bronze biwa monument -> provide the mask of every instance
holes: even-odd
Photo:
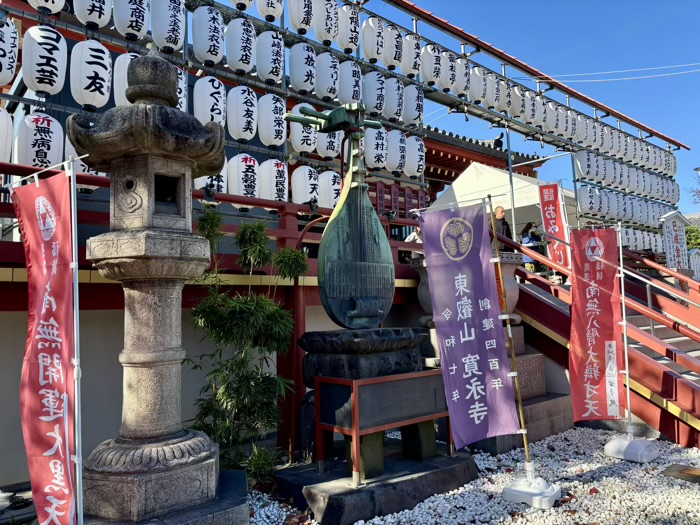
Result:
[[[177,68],[153,53],[133,60],[128,67],[126,96],[133,105],[111,108],[93,124],[85,116],[71,115],[66,130],[79,155],[90,154],[85,163],[98,170],[111,173],[110,206],[110,232],[88,239],[87,257],[105,278],[121,282],[124,290],[125,333],[124,348],[118,359],[123,367],[123,411],[119,436],[101,443],[84,463],[84,488],[86,523],[137,521],[158,519],[158,523],[199,524],[249,523],[247,499],[230,497],[233,476],[246,495],[245,474],[226,474],[226,497],[219,490],[218,446],[204,433],[184,429],[181,414],[181,365],[186,353],[182,346],[182,290],[186,281],[199,278],[210,264],[209,241],[192,233],[191,178],[219,172],[224,164],[225,129],[212,122],[203,126],[192,116],[177,109]]]

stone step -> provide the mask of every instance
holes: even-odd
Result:
[[[658,338],[663,340],[671,338],[679,337],[679,333],[671,328],[656,323],[654,329],[654,336]],[[639,326],[639,328],[648,333],[651,333],[651,328],[649,324],[645,326]]]

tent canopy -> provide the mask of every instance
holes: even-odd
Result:
[[[487,198],[491,194],[494,208],[501,205],[506,211],[506,219],[511,222],[510,208],[511,208],[509,175],[507,171],[472,162],[469,166],[436,200],[429,208],[443,209],[451,204],[460,205],[475,203],[480,199]],[[520,232],[527,222],[533,222],[540,226],[542,222],[540,207],[539,186],[549,183],[533,178],[513,173],[513,181],[515,200],[515,211],[516,225],[510,224],[514,235],[518,241]],[[569,224],[576,224],[576,208],[574,191],[563,189]]]

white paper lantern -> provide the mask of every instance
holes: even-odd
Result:
[[[376,17],[370,17],[363,22],[362,29],[362,49],[363,55],[370,63],[375,64],[383,56],[385,44],[384,33],[384,22]]]
[[[394,24],[389,24],[385,26],[384,33],[384,47],[382,55],[382,62],[391,72],[401,65],[403,56],[403,38],[399,29]]]
[[[179,67],[177,68],[178,80],[178,88],[177,92],[178,98],[178,106],[177,106],[180,111],[187,112],[188,110],[188,73],[183,70],[183,69]]]
[[[597,173],[595,173],[595,156],[591,153],[585,150],[581,150],[574,154],[574,162],[576,178],[582,180],[595,180]]]
[[[576,142],[577,126],[577,122],[576,118],[577,116],[575,111],[567,109],[566,114],[566,120],[568,123],[568,130],[565,138],[574,142]]]
[[[228,182],[227,171],[228,161],[224,158],[224,164],[221,171],[218,173],[213,175],[205,176],[194,179],[193,183],[195,189],[201,189],[215,194],[219,193],[228,194]],[[219,204],[221,203],[215,202],[214,204]]]
[[[575,142],[579,143],[583,143],[587,133],[586,126],[586,116],[575,111],[574,130],[575,134],[574,138]]]
[[[599,127],[600,125],[598,121],[591,119],[590,122],[590,147],[596,150],[599,150],[599,143],[598,145],[599,139],[598,140],[599,133]]]
[[[326,101],[334,100],[338,96],[339,74],[339,60],[332,54],[327,52],[319,54],[316,58],[316,80],[315,89],[316,95]]]
[[[426,159],[426,151],[424,142],[420,137],[414,136],[409,136],[406,140],[406,166],[404,170],[405,174],[412,179],[419,178],[423,173],[425,169]]]
[[[345,4],[339,9],[338,18],[338,24],[339,28],[337,41],[340,48],[347,54],[351,54],[359,47],[360,41],[360,23],[359,10],[357,6],[353,4]]]
[[[394,129],[388,132],[387,137],[388,151],[387,155],[386,170],[397,176],[399,176],[404,170],[406,166],[407,144],[406,137],[402,131]]]
[[[339,199],[341,191],[341,177],[337,172],[331,171],[325,171],[319,174],[318,173],[319,195],[319,207],[333,209],[336,205]]]
[[[64,151],[64,136],[63,129],[58,120],[44,113],[37,112],[19,118],[13,148],[14,159],[12,163],[42,168],[47,168],[62,162]]]
[[[461,57],[456,59],[455,66],[456,71],[455,82],[453,88],[454,93],[460,98],[464,98],[468,96],[470,84],[470,74],[469,63],[466,58]]]
[[[426,82],[428,86],[434,86],[440,77],[442,68],[441,51],[439,47],[432,44],[428,44],[422,48],[421,55],[421,75],[423,82]]]
[[[287,139],[287,127],[284,118],[286,111],[286,105],[284,99],[274,94],[268,94],[261,97],[258,101],[258,134],[261,142],[266,146],[275,149],[283,145]]]
[[[508,111],[509,116],[516,118],[522,119],[526,112],[526,100],[524,96],[524,89],[520,86],[514,86],[511,90],[512,101],[510,107]]]
[[[386,81],[381,73],[372,71],[364,75],[362,91],[362,102],[365,106],[367,112],[372,116],[376,116],[382,114],[386,100]]]
[[[286,163],[277,159],[268,159],[259,165],[260,185],[260,198],[280,202],[287,202],[288,198],[288,189],[289,185],[288,178],[288,168]]]
[[[614,170],[614,164],[612,160],[599,157],[599,162],[602,167],[603,171],[602,175],[600,176],[602,184],[606,186],[611,187],[616,184],[616,174]]]
[[[367,168],[373,171],[380,170],[386,166],[388,150],[388,136],[387,130],[383,129],[365,129],[364,158]]]
[[[405,87],[404,90],[404,108],[403,121],[408,126],[420,126],[423,120],[424,106],[424,94],[422,89],[418,86],[413,84]]]
[[[633,197],[628,195],[624,195],[623,213],[623,220],[627,222],[631,220],[633,216],[633,205],[634,207]]]
[[[254,138],[257,130],[258,111],[257,104],[257,97],[254,91],[250,88],[246,86],[238,86],[233,88],[228,92],[226,105],[227,111],[227,127],[232,138],[242,143],[246,143]]]
[[[495,102],[495,111],[503,113],[507,113],[512,103],[512,89],[507,81],[498,78],[496,85]]]
[[[244,11],[252,6],[254,2],[254,0],[235,0],[231,2],[236,8],[237,9],[241,11]]]
[[[537,96],[535,92],[531,90],[526,90],[524,94],[526,109],[526,111],[522,118],[525,123],[535,126],[537,122],[537,118],[538,114],[537,109]]]
[[[28,3],[35,9],[41,13],[46,15],[59,13],[63,8],[65,4],[65,0],[28,0]]]
[[[6,109],[0,106],[0,162],[7,163],[11,162],[12,158],[11,154],[12,152],[12,142],[14,129],[13,126],[13,121],[12,117]]]
[[[403,37],[403,45],[402,52],[401,69],[404,75],[411,79],[416,77],[420,73],[421,67],[421,46],[419,37],[409,33]]]
[[[288,12],[291,26],[299,35],[304,35],[311,29],[313,22],[313,0],[288,0]]]
[[[275,31],[267,31],[260,34],[256,40],[256,55],[257,73],[259,78],[269,85],[274,85],[280,82],[284,73],[284,42],[282,36]]]
[[[482,105],[490,109],[494,109],[496,105],[496,95],[497,83],[498,77],[492,73],[487,73],[485,77],[485,90],[482,94]]]
[[[114,23],[116,30],[128,40],[135,41],[144,37],[148,31],[150,20],[150,0],[117,0],[113,5]]]
[[[441,54],[441,64],[440,75],[437,82],[439,88],[444,92],[448,92],[454,90],[457,79],[457,64],[455,55],[449,51],[443,51]]]
[[[326,46],[330,46],[337,38],[339,30],[338,9],[336,0],[313,0],[313,20],[312,24],[316,38]]]
[[[220,62],[224,55],[224,28],[222,15],[216,8],[209,6],[202,6],[195,9],[192,19],[192,41],[195,57],[206,66],[210,67]],[[251,46],[249,51],[252,56],[252,46]],[[227,51],[231,48],[227,44]]]
[[[298,152],[303,153],[310,153],[316,148],[317,142],[317,131],[315,127],[295,122],[290,122],[290,138],[293,149]],[[307,108],[315,111],[314,107],[307,103],[296,104],[292,110],[292,113],[296,115],[302,115],[301,108]]]
[[[154,42],[161,52],[170,54],[181,49],[184,43],[184,38],[187,21],[184,0],[152,0],[152,8],[151,35]]]
[[[256,33],[255,28],[251,22],[244,18],[238,18],[230,21],[226,29],[225,42],[227,65],[235,74],[242,75],[251,72],[256,63]],[[267,54],[271,57],[271,49]]]
[[[553,101],[548,101],[545,97],[544,101],[545,105],[544,110],[545,116],[544,127],[546,131],[552,134],[558,135],[558,131],[559,125],[558,117],[557,104]]]
[[[86,110],[93,111],[106,105],[110,98],[112,82],[112,61],[110,53],[102,44],[95,40],[86,40],[75,45],[71,52],[70,77],[71,93],[76,102]]]
[[[292,174],[291,186],[292,194],[292,202],[296,204],[306,204],[313,200],[318,204],[319,196],[319,185],[318,172],[313,168],[306,166],[299,166]]]
[[[542,129],[544,129],[546,125],[547,114],[546,113],[546,98],[541,95],[537,95],[535,99],[536,107],[536,126]]]
[[[55,95],[61,91],[64,84],[67,67],[67,48],[65,39],[60,33],[51,27],[43,25],[39,25],[30,28],[25,32],[22,53],[22,74],[24,82],[28,89],[38,94]]]
[[[226,121],[226,92],[223,83],[213,76],[206,76],[198,79],[195,83],[193,93],[193,115],[203,124],[213,121],[223,126]]]
[[[105,26],[110,22],[112,11],[112,0],[73,0],[73,10],[76,17],[87,29],[94,30]]]
[[[317,132],[317,141],[316,150],[317,154],[325,160],[329,161],[337,157],[340,153],[343,139],[344,139],[344,132],[340,131],[327,133]],[[330,115],[330,110],[328,110],[323,112]]]
[[[600,209],[601,201],[599,193],[594,187],[583,185],[578,188],[577,195],[579,213],[585,215],[597,215]]]
[[[482,99],[486,92],[486,83],[485,72],[480,66],[475,66],[471,68],[470,75],[470,80],[469,97],[471,101],[478,104],[482,102]]]
[[[606,190],[602,190],[605,195],[605,197],[607,204],[606,208],[604,211],[604,216],[609,219],[616,219],[618,210],[617,197],[616,193],[611,191]]]
[[[15,25],[11,20],[7,20],[4,27],[0,27],[0,86],[9,85],[13,80],[16,72],[19,44],[19,36]]]
[[[338,100],[341,105],[359,103],[362,101],[362,92],[363,80],[360,65],[350,59],[340,64],[339,69],[339,85]]]
[[[258,0],[257,6],[259,14],[268,22],[273,22],[279,18],[283,15],[284,5],[284,0]]]
[[[127,74],[129,65],[132,60],[139,57],[141,55],[134,53],[122,53],[115,59],[113,68],[114,100],[116,106],[122,106],[131,105],[131,104],[126,97],[126,89],[128,86],[128,79]]]
[[[233,157],[229,160],[227,168],[228,190],[230,194],[252,198],[260,199],[260,179],[258,171],[258,161],[249,154],[243,153]],[[241,211],[248,211],[249,206],[241,205],[233,205]]]
[[[85,163],[83,159],[80,159],[73,145],[67,137],[65,140],[64,161],[69,161],[72,157],[75,162],[76,174],[83,174],[106,177],[106,174],[98,171],[92,168]],[[96,186],[84,184],[77,184],[79,185],[76,187],[90,190],[94,190],[100,187]]]
[[[390,77],[385,81],[385,103],[383,111],[383,116],[392,122],[394,122],[402,120],[403,116],[405,100],[405,89],[403,84],[398,78]]]
[[[314,90],[316,73],[316,54],[314,49],[311,45],[304,43],[299,43],[292,46],[290,53],[290,86],[302,95],[308,94]]]

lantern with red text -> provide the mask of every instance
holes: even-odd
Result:
[[[238,18],[230,21],[227,27],[225,39],[226,54],[228,67],[236,74],[241,75],[251,72],[255,65],[256,53],[256,35],[255,28],[249,20],[242,18]]]
[[[359,103],[362,101],[362,88],[363,80],[360,65],[350,59],[340,64],[339,69],[339,85],[338,100],[341,105]]]
[[[19,35],[15,25],[11,20],[7,20],[4,26],[0,28],[0,86],[9,85],[14,78],[16,72],[19,44]]]
[[[150,20],[150,0],[118,0],[113,4],[114,25],[117,31],[129,41],[135,41],[144,37],[148,31]]]
[[[381,59],[384,52],[385,41],[384,36],[384,22],[376,17],[371,17],[364,21],[362,28],[362,51],[364,56],[370,63],[375,64]]]
[[[152,10],[151,33],[154,42],[161,52],[171,54],[181,49],[184,43],[184,36],[186,25],[186,12],[184,0],[152,0]]]
[[[19,118],[13,149],[14,163],[41,168],[47,168],[62,162],[64,151],[64,134],[63,129],[58,120],[44,113],[37,112]]]
[[[313,0],[288,0],[288,12],[292,28],[300,35],[304,35],[311,29],[313,21]]]
[[[94,30],[106,26],[111,19],[113,0],[73,0],[73,10],[76,17],[87,29]],[[158,0],[154,0],[156,3]]]
[[[257,97],[254,91],[250,88],[246,86],[238,86],[233,88],[228,92],[226,105],[227,111],[227,127],[232,138],[242,143],[246,143],[254,138],[257,130],[258,111],[257,106]]]
[[[309,204],[313,203],[318,206],[319,196],[319,184],[318,173],[315,169],[308,166],[300,166],[292,173],[291,182],[292,202],[296,204]]]
[[[388,148],[386,166],[385,165],[386,170],[399,177],[406,167],[407,151],[407,146],[405,134],[400,130],[390,130],[387,135],[387,142]]]
[[[22,77],[27,88],[41,96],[56,95],[63,89],[67,67],[67,48],[65,38],[51,26],[39,25],[30,28],[25,32],[22,51]]]
[[[252,198],[260,198],[260,190],[258,168],[258,163],[256,159],[249,154],[243,153],[230,159],[228,163],[227,172],[229,194],[237,195]],[[248,211],[250,207],[245,205],[233,205],[242,212]]]
[[[280,202],[287,202],[288,198],[288,170],[286,162],[276,159],[268,159],[259,165],[260,185],[260,198]]]
[[[223,126],[226,121],[226,93],[223,83],[216,78],[211,76],[206,76],[198,79],[195,83],[193,93],[193,115],[203,124],[213,121]]]
[[[109,51],[101,44],[95,40],[86,40],[76,44],[71,51],[70,77],[71,93],[76,102],[80,104],[86,111],[93,111],[106,105],[110,98],[112,83],[112,61]]]
[[[267,31],[260,34],[256,40],[256,55],[257,73],[259,78],[269,85],[274,85],[280,82],[284,73],[284,42],[282,36],[275,31]]]
[[[284,8],[284,0],[258,0],[257,6],[259,14],[264,17],[267,22],[273,22],[282,16]]]
[[[426,153],[424,141],[420,137],[414,136],[409,136],[406,140],[406,165],[404,171],[405,174],[412,179],[419,178],[423,173],[425,169],[426,157]]]
[[[318,55],[316,59],[316,82],[315,89],[316,95],[320,97],[325,101],[330,101],[334,99],[338,96],[339,68],[339,61],[333,54],[326,52]]]
[[[286,121],[283,119],[286,112],[286,105],[284,99],[274,94],[268,94],[261,97],[258,101],[258,135],[262,143],[269,148],[276,149],[283,145],[287,139],[287,132]]]
[[[339,10],[338,16],[339,30],[337,39],[339,47],[347,54],[351,54],[359,47],[360,31],[360,20],[358,7],[352,4],[344,4]]]
[[[222,15],[216,8],[209,6],[202,6],[195,9],[192,19],[192,40],[195,57],[207,67],[213,66],[221,61],[224,55],[224,28]]]

